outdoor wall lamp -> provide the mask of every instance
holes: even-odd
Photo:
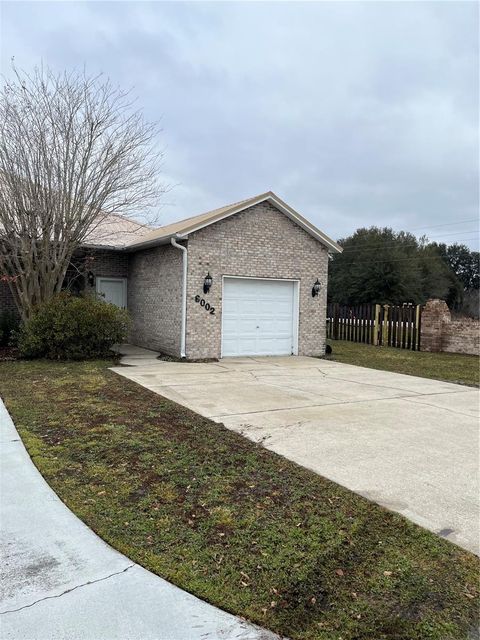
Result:
[[[88,271],[87,276],[87,280],[89,285],[93,287],[95,283],[95,277],[93,272],[92,271]]]
[[[213,280],[212,276],[208,272],[204,280],[203,290],[204,294],[207,294],[212,285]]]
[[[314,297],[318,296],[321,288],[321,284],[317,278],[312,288],[312,297]]]

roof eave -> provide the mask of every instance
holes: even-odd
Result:
[[[288,217],[316,239],[318,241],[327,247],[329,251],[336,253],[340,253],[344,250],[333,240],[314,227],[305,219],[288,205],[279,198],[272,192],[267,192],[250,201],[246,204],[242,204],[226,212],[215,217],[186,229],[184,233],[190,234],[251,207],[266,201],[270,201]]]
[[[117,251],[121,251],[125,250],[125,245],[110,245],[94,243],[82,243],[79,247],[83,248],[95,250],[104,250]]]
[[[238,205],[229,210],[200,223],[194,224],[184,229],[182,233],[174,233],[144,241],[140,241],[128,244],[121,247],[116,247],[116,249],[131,252],[161,245],[169,244],[172,237],[173,238],[184,240],[188,239],[188,235],[236,214],[244,210],[266,201],[270,202],[286,215],[290,219],[327,248],[330,253],[341,253],[343,250],[341,246],[312,225],[286,203],[276,196],[273,192],[269,191]]]
[[[172,238],[182,241],[188,239],[188,234],[182,233],[183,234],[176,233],[172,233],[167,235],[160,238],[155,238],[147,241],[134,243],[134,244],[125,245],[123,249],[128,252],[132,252],[149,248],[163,245],[170,244]]]

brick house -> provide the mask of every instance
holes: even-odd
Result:
[[[126,228],[131,222],[123,222],[124,228],[112,226],[108,231],[96,229],[81,251],[93,258],[85,284],[87,290],[95,291],[109,301],[129,309],[133,323],[130,342],[171,355],[194,359],[249,355],[323,355],[325,348],[325,319],[329,252],[340,252],[341,248],[273,193],[267,193],[153,230],[137,225],[133,231]],[[5,306],[8,302],[4,287],[0,291],[0,302]]]

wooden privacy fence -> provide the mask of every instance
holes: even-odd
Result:
[[[354,306],[341,305],[337,303],[330,303],[327,307],[327,338],[350,341],[381,346],[388,346],[413,350],[420,350],[421,305],[411,305],[413,304],[395,305],[362,304]]]

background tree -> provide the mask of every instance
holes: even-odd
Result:
[[[417,302],[422,304],[430,298],[439,298],[444,299],[451,308],[462,303],[462,283],[450,266],[443,258],[436,244],[428,243],[426,238],[422,238],[417,258],[419,263],[422,275],[422,292]]]
[[[466,315],[478,318],[480,314],[480,253],[469,249],[466,245],[456,243],[451,245],[441,244],[436,245],[441,256],[450,269],[455,274],[458,285],[455,295],[451,294],[447,301],[453,309]]]
[[[460,286],[457,277],[443,258],[437,246],[426,244],[426,239],[417,240],[412,234],[405,232],[396,232],[388,228],[360,228],[351,236],[339,241],[344,250],[342,254],[335,255],[330,264],[329,291],[329,301],[345,304],[359,304],[367,302],[383,304],[399,304],[404,302],[423,303],[430,297],[438,297],[443,298]]]
[[[32,75],[14,70],[13,80],[4,80],[0,95],[0,278],[8,281],[22,318],[28,318],[34,306],[51,298],[54,293],[61,290],[67,268],[76,249],[98,225],[105,224],[111,214],[133,217],[150,209],[164,190],[158,182],[160,156],[156,144],[157,126],[145,121],[126,92],[114,87],[101,76],[91,77],[77,72],[56,74],[51,69],[39,68]]]
[[[456,243],[451,245],[447,245],[443,243],[435,244],[441,256],[454,272],[459,279],[465,291],[479,288],[480,282],[480,253],[469,249],[466,245]]]

